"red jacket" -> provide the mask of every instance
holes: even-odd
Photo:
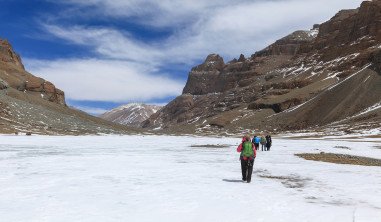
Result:
[[[246,139],[244,138],[243,137],[242,142],[237,148],[237,152],[241,153],[240,152],[242,151],[242,146],[245,141],[246,143]],[[256,150],[254,145],[252,142],[252,147],[254,154],[254,158],[256,158]]]

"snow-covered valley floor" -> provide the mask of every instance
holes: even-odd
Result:
[[[317,153],[322,151],[371,157],[381,159],[381,140],[376,139],[372,142],[357,142],[345,141],[274,139],[271,152],[259,152],[255,162],[252,183],[241,183],[240,164],[235,149],[241,139],[227,138],[177,137],[165,136],[84,136],[80,137],[16,136],[0,136],[0,222],[41,222],[45,221],[66,222],[124,221],[129,222],[161,221],[170,222],[186,221],[193,222],[214,221],[218,222],[253,221],[367,221],[381,221],[381,167],[347,165],[310,161],[294,156],[294,154],[306,152]],[[195,148],[190,145],[229,144],[231,148]]]

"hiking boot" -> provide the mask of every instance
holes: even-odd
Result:
[[[246,178],[242,178],[243,182],[244,181],[248,180]]]

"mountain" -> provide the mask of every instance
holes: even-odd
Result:
[[[326,23],[314,25],[312,29],[297,31],[277,41],[271,45],[247,58],[242,55],[237,59],[225,63],[222,57],[217,54],[210,54],[202,64],[192,68],[182,94],[168,104],[142,124],[145,129],[159,128],[164,132],[193,133],[240,133],[249,130],[277,132],[303,130],[330,132],[360,132],[372,129],[381,129],[381,0],[364,1],[358,9],[340,11]]]
[[[46,80],[35,76],[25,70],[20,57],[13,49],[10,43],[6,40],[0,39],[0,133],[5,133],[28,132],[42,134],[75,134],[120,133],[126,133],[135,132],[135,130],[115,124],[109,122],[102,119],[91,116],[81,111],[69,108],[66,104],[64,92],[60,89],[56,88],[54,84]]]
[[[139,127],[142,122],[148,119],[151,115],[155,113],[163,107],[160,106],[143,104],[139,103],[129,103],[131,104],[124,105],[111,110],[99,116],[101,118],[112,122],[135,127]]]

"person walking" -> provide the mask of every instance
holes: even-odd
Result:
[[[266,151],[266,145],[265,147],[266,143],[266,138],[262,135],[260,138],[260,142],[262,149],[262,151]]]
[[[256,150],[260,149],[259,148],[259,146],[258,148],[259,144],[256,144],[256,141],[257,137],[255,134],[252,140],[252,144],[253,143]]]
[[[254,136],[253,140],[253,144],[255,145],[256,150],[259,150],[260,138],[259,136]]]
[[[272,145],[272,140],[271,135],[267,134],[265,138],[266,140],[266,147],[267,151],[270,151],[270,149]]]
[[[256,157],[256,151],[255,147],[250,138],[250,136],[246,135],[246,136],[242,138],[242,142],[237,148],[237,152],[240,152],[241,169],[242,173],[242,179],[243,181],[247,181],[247,183],[250,183],[253,170],[253,167],[254,161]]]

